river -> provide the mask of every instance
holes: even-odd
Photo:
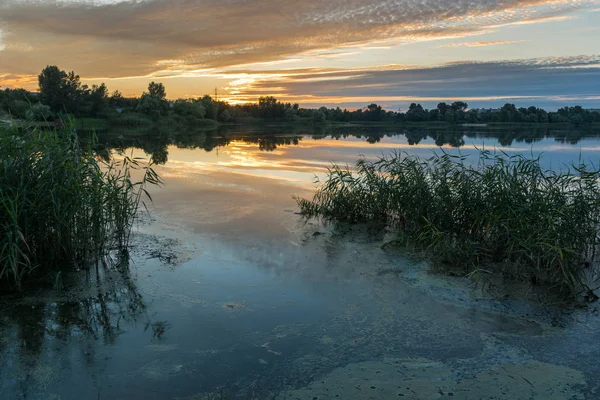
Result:
[[[331,130],[232,127],[212,132],[103,132],[98,137],[115,155],[154,156],[165,187],[151,189],[153,203],[137,224],[128,269],[94,268],[63,277],[60,290],[50,289],[3,297],[0,306],[0,399],[408,399],[583,399],[600,397],[600,319],[598,305],[567,310],[542,297],[532,301],[527,285],[494,280],[483,286],[465,278],[434,274],[426,261],[406,251],[381,246],[395,236],[384,228],[364,226],[328,226],[302,219],[292,196],[310,197],[317,179],[332,162],[352,164],[361,154],[370,159],[399,150],[426,157],[434,151],[460,153],[473,159],[479,148],[541,157],[546,168],[562,169],[581,161],[599,163],[600,130],[458,127],[452,130],[424,128],[338,128]]]

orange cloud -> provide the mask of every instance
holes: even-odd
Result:
[[[0,74],[0,85],[11,88],[28,88],[30,89],[37,85],[37,75],[29,75],[7,74]]]
[[[390,42],[394,45],[436,39],[463,37],[508,24],[542,22],[565,17],[573,11],[590,4],[590,0],[507,0],[503,1],[467,0],[457,2],[410,0],[400,2],[373,0],[331,0],[281,1],[263,0],[227,2],[212,0],[200,2],[184,0],[169,0],[123,1],[112,4],[95,5],[91,3],[4,0],[0,10],[0,29],[4,31],[3,42],[5,47],[0,58],[0,73],[36,74],[47,64],[61,65],[86,77],[117,77],[179,75],[195,70],[261,63],[284,62],[293,57],[331,57],[335,49]]]

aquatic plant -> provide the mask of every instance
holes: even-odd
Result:
[[[125,157],[120,160],[105,161],[95,153],[93,143],[82,149],[72,122],[69,127],[59,130],[41,130],[33,126],[20,129],[6,127],[0,129],[0,282],[21,289],[24,279],[34,271],[67,266],[84,267],[113,251],[126,252],[133,224],[139,209],[146,199],[151,199],[146,189],[148,184],[160,184],[161,180],[152,167],[152,163],[143,163],[139,160]]]
[[[305,216],[352,223],[373,221],[382,222],[398,228],[402,244],[423,250],[442,264],[463,267],[466,274],[485,266],[487,270],[495,270],[514,277],[526,278],[573,293],[584,291],[593,295],[587,277],[591,268],[596,268],[600,228],[600,172],[592,165],[573,165],[561,172],[543,169],[539,159],[483,150],[473,163],[467,157],[442,153],[425,159],[402,153],[395,153],[373,162],[362,159],[357,162],[354,169],[333,165],[311,201],[297,198],[298,205]]]

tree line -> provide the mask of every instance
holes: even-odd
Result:
[[[215,99],[208,95],[197,98],[168,101],[165,86],[161,83],[151,82],[140,97],[124,97],[118,90],[110,94],[105,84],[89,86],[81,83],[80,75],[62,70],[55,66],[46,66],[38,77],[38,93],[32,93],[22,89],[0,89],[0,110],[9,113],[14,117],[39,121],[50,121],[71,115],[78,117],[107,118],[123,125],[155,121],[166,118],[191,124],[199,124],[206,121],[233,122],[251,118],[266,120],[291,122],[301,120],[318,124],[328,122],[442,122],[456,124],[475,123],[566,123],[579,124],[600,122],[600,113],[596,110],[587,110],[580,106],[564,107],[553,113],[534,106],[526,108],[507,103],[499,109],[469,109],[468,104],[462,100],[450,103],[440,102],[434,109],[425,109],[420,103],[412,103],[406,111],[389,111],[374,103],[364,108],[355,110],[322,107],[314,109],[301,107],[297,104],[284,103],[271,96],[260,97],[257,103],[235,105]]]

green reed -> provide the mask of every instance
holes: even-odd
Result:
[[[590,293],[589,280],[590,272],[597,264],[596,250],[599,243],[600,223],[600,171],[589,165],[574,165],[563,172],[542,169],[539,158],[480,151],[478,162],[468,163],[467,157],[444,154],[425,159],[397,152],[372,163],[361,158],[353,169],[336,165],[329,169],[327,179],[320,184],[312,201],[296,199],[302,212],[306,216],[353,223],[375,221],[392,225],[400,230],[403,244],[424,250],[442,263],[464,267],[465,273],[473,272],[485,265],[487,270],[495,270],[514,277],[525,278],[567,290],[571,294],[583,291]]]
[[[84,267],[114,251],[126,252],[132,227],[140,206],[149,195],[145,188],[150,184],[160,184],[161,180],[149,163],[127,157],[117,161],[105,161],[94,152],[92,143],[83,149],[71,122],[70,127],[60,130],[41,130],[36,127],[14,128],[0,128],[0,284],[21,288],[24,280],[36,270],[62,268],[66,266]],[[135,170],[141,170],[134,175],[142,175],[137,181],[132,175]]]

